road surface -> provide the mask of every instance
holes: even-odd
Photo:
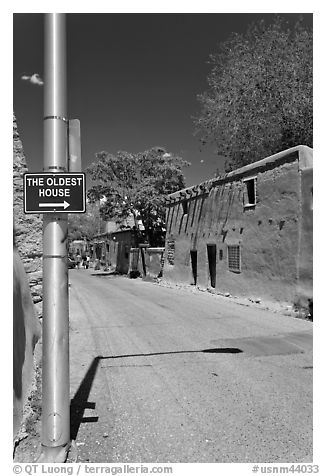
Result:
[[[226,298],[204,292],[178,289],[112,275],[82,269],[69,271],[70,295],[70,343],[72,436],[78,446],[78,462],[103,463],[107,462],[160,463],[312,462],[312,322],[235,303]]]

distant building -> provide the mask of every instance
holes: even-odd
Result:
[[[89,252],[89,243],[86,241],[88,240],[73,240],[73,241],[69,243],[69,254],[73,256],[80,255],[84,255]]]
[[[92,244],[93,254],[93,259],[99,259],[103,265],[109,269],[122,274],[127,274],[129,269],[130,249],[137,246],[137,236],[135,224],[133,217],[132,216],[120,223],[116,223],[115,221],[109,221],[106,223],[105,232],[94,237]]]
[[[305,307],[312,296],[313,260],[312,262],[313,226],[312,197],[313,193],[313,150],[306,146],[297,146],[198,185],[170,194],[167,201],[166,224],[167,229],[166,236],[164,275],[165,280],[192,284],[213,288],[218,292],[250,297],[255,296],[270,298],[280,301],[296,302]]]

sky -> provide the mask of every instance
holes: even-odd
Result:
[[[82,170],[94,161],[96,152],[105,151],[113,154],[120,150],[131,152],[141,152],[155,146],[164,147],[168,151],[179,155],[192,164],[184,170],[187,187],[213,177],[217,168],[223,172],[224,159],[213,146],[201,147],[199,137],[195,135],[194,117],[200,115],[200,105],[197,96],[208,89],[207,78],[211,69],[208,56],[217,51],[219,43],[225,41],[232,32],[245,32],[249,24],[263,17],[269,22],[274,14],[238,13],[67,13],[67,51],[68,115],[69,119],[79,119],[81,123]],[[27,13],[14,13],[13,18],[13,105],[30,173],[43,170],[43,14]],[[291,22],[298,20],[298,14],[282,14]],[[311,23],[312,15],[306,14],[306,20]]]

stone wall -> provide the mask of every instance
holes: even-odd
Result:
[[[21,437],[20,432],[23,426],[24,412],[32,386],[35,371],[34,364],[34,348],[41,335],[40,317],[42,316],[42,221],[38,215],[25,215],[23,209],[23,174],[28,171],[22,143],[19,137],[15,115],[13,121],[13,207],[14,229],[13,274],[13,435],[16,443]]]
[[[24,409],[33,382],[34,370],[33,366],[34,362],[33,356],[34,348],[41,335],[41,326],[39,320],[36,316],[28,281],[21,258],[15,247],[13,255],[13,435],[15,440],[19,430],[23,419]]]
[[[28,171],[27,165],[22,143],[19,136],[17,122],[14,114],[13,121],[13,205],[14,227],[14,241],[25,268],[31,289],[32,298],[35,305],[36,313],[38,317],[42,317],[42,220],[40,215],[28,215],[24,214],[23,201],[23,174]]]

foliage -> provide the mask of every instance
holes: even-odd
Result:
[[[202,144],[211,143],[216,144],[218,154],[227,157],[227,171],[255,161],[282,150],[300,144],[312,146],[312,112],[313,108],[312,85],[312,29],[305,27],[301,20],[290,29],[282,18],[276,17],[269,26],[263,21],[251,26],[245,34],[234,34],[225,43],[221,44],[217,53],[210,56],[212,69],[208,77],[209,89],[198,97],[202,107],[200,116],[195,121]]]
[[[97,153],[95,162],[90,165],[87,170],[96,184],[88,191],[88,198],[93,203],[105,197],[101,207],[101,216],[107,220],[114,220],[118,223],[122,223],[126,219],[133,215],[136,228],[139,218],[142,222],[147,240],[153,246],[160,244],[164,230],[165,207],[164,202],[166,195],[186,187],[182,168],[190,164],[180,157],[174,155],[159,147],[155,147],[144,152],[138,153],[132,153],[120,151],[115,155],[104,152]]]
[[[98,234],[104,232],[104,225],[101,219],[100,214],[98,202],[94,204],[87,204],[87,210],[85,214],[68,214],[68,241],[79,240],[83,240],[84,238],[91,241],[93,237]]]

